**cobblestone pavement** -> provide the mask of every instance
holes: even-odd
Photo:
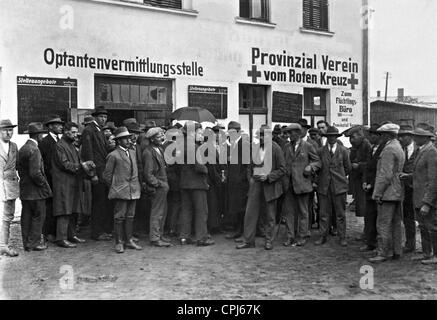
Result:
[[[367,262],[368,255],[359,252],[360,242],[354,241],[362,229],[362,223],[352,213],[348,213],[348,247],[341,248],[336,239],[332,238],[323,246],[319,247],[312,244],[317,237],[315,232],[306,246],[288,248],[281,246],[285,236],[285,226],[281,227],[279,236],[272,251],[264,251],[262,238],[257,238],[257,248],[237,251],[233,241],[224,239],[224,235],[213,236],[217,244],[210,247],[181,246],[177,245],[170,248],[152,248],[143,237],[139,243],[145,247],[142,251],[127,250],[123,255],[114,253],[112,242],[96,242],[89,240],[75,249],[63,249],[52,245],[44,252],[25,252],[21,249],[19,258],[0,257],[1,286],[0,297],[4,299],[437,299],[437,266],[425,266],[410,260],[411,256],[405,256],[399,261],[391,261],[373,266],[374,288],[367,290],[360,289],[360,280],[363,275],[359,269],[371,263]],[[21,246],[19,224],[13,224],[13,245]]]

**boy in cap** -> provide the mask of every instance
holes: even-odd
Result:
[[[138,177],[138,172],[136,154],[133,150],[129,148],[131,135],[126,127],[121,127],[117,128],[114,133],[117,144],[117,148],[108,155],[106,165],[103,174],[103,179],[109,187],[108,199],[114,200],[114,218],[115,240],[115,251],[118,253],[124,253],[124,245],[129,248],[139,250],[143,249],[133,241],[133,224],[135,213],[136,202],[140,197],[140,191],[141,189]]]

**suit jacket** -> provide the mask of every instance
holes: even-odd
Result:
[[[368,140],[364,139],[361,144],[357,147],[352,147],[350,151],[350,160],[351,164],[358,163],[358,169],[352,169],[349,177],[350,183],[350,188],[352,192],[364,192],[362,188],[362,184],[364,173],[366,170],[366,163],[369,153],[371,153],[371,146]]]
[[[348,189],[348,176],[351,170],[351,166],[348,149],[338,143],[333,158],[331,155],[328,144],[317,151],[321,160],[322,166],[318,174],[317,180],[318,192],[323,195],[328,195],[330,185],[334,186],[334,191],[335,195],[347,193]]]
[[[307,177],[303,174],[305,167],[311,166],[313,173],[317,172],[321,167],[321,161],[313,145],[300,139],[299,146],[295,152],[291,143],[288,143],[285,147],[285,158],[288,180],[291,184],[290,188],[293,188],[295,194],[300,194],[308,193],[313,191],[312,180],[312,174]]]
[[[254,156],[254,164],[251,165],[250,169],[250,176],[252,177],[250,181],[251,185],[254,181],[252,176],[258,172],[267,174],[267,181],[262,182],[265,199],[268,202],[278,199],[282,195],[284,191],[283,189],[282,178],[286,173],[285,161],[282,149],[278,144],[272,141],[272,145],[271,152],[269,152],[269,148],[266,148],[264,159],[264,161],[261,161],[259,149]],[[251,190],[249,187],[249,194]],[[269,161],[265,161],[269,158]],[[266,167],[264,168],[264,164]]]
[[[96,171],[99,179],[103,179],[102,178],[103,171],[105,167],[107,154],[109,149],[108,143],[104,135],[102,130],[99,131],[97,124],[91,123],[85,127],[82,134],[82,138],[81,159],[84,161],[93,161],[96,166]]]
[[[0,201],[14,200],[19,197],[19,183],[16,168],[17,159],[18,153],[18,149],[16,144],[10,141],[9,146],[9,151],[8,155],[0,144]]]
[[[195,164],[188,164],[187,160],[187,151],[186,147],[187,143],[185,143],[185,147],[184,152],[185,159],[184,164],[180,164],[180,183],[179,185],[180,189],[209,190],[208,177],[208,169],[206,165],[202,164],[197,161],[197,157],[195,157]],[[198,145],[196,143],[195,149],[197,154]]]
[[[377,168],[378,159],[379,159],[381,153],[385,146],[381,144],[381,146],[380,144],[373,155],[372,148],[368,155],[366,162],[366,168],[363,175],[363,183],[369,184],[372,186],[372,190],[373,190],[375,183]]]
[[[421,208],[422,204],[427,204],[433,208],[437,208],[437,150],[431,142],[422,148],[418,153],[414,163],[413,176],[413,203],[415,208]]]
[[[143,172],[144,168],[143,161],[143,156],[142,156],[144,148],[137,142],[132,148],[136,154],[137,164],[139,181],[141,186],[143,180]]]
[[[135,200],[140,198],[141,192],[141,187],[139,182],[136,156],[136,152],[128,148],[129,156],[119,146],[108,155],[105,169],[103,173],[104,182],[110,187],[108,197],[109,199],[130,200]]]
[[[415,159],[417,158],[419,148],[418,147],[414,142],[414,149],[412,154],[408,160],[405,155],[405,161],[403,169],[403,173],[405,173],[409,174],[413,173],[415,163]],[[413,185],[412,176],[409,176],[405,181],[404,179],[405,192],[406,192],[405,196],[407,196],[407,192],[408,192],[408,196],[411,197],[412,193],[411,189]],[[404,148],[404,152],[405,154],[405,150]]]
[[[150,186],[155,188],[164,187],[169,188],[168,184],[167,173],[166,167],[167,167],[164,157],[164,152],[160,147],[161,154],[151,145],[145,147],[142,156],[142,162],[144,163],[143,180],[146,183]]]
[[[53,216],[68,215],[75,213],[83,212],[82,189],[83,191],[83,179],[86,175],[82,168],[79,153],[73,144],[62,137],[56,144],[52,160],[53,198]]]
[[[50,186],[52,186],[52,180],[51,171],[52,159],[55,149],[56,143],[57,143],[50,134],[47,134],[38,145],[39,150],[40,150],[44,165],[44,171],[45,173]]]
[[[34,141],[28,140],[19,151],[17,167],[20,178],[19,185],[20,183],[20,196],[21,200],[40,200],[52,197],[52,191],[45,175],[44,165],[40,150]]]
[[[374,189],[372,197],[375,201],[379,197],[384,201],[401,201],[403,198],[403,189],[400,177],[405,161],[404,153],[398,140],[395,139],[391,140],[384,146],[377,164],[377,170]]]

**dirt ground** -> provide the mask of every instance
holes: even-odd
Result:
[[[0,295],[2,299],[194,299],[228,299],[232,300],[253,299],[437,299],[437,267],[422,265],[418,262],[410,261],[411,255],[404,256],[400,261],[391,261],[373,266],[374,284],[373,289],[360,288],[360,279],[365,275],[359,272],[362,266],[371,264],[367,262],[368,255],[359,252],[360,242],[354,241],[362,229],[362,221],[355,218],[354,213],[348,213],[348,247],[342,248],[333,237],[321,248],[312,244],[317,237],[316,230],[307,246],[287,248],[282,246],[285,235],[285,226],[281,227],[279,236],[272,251],[264,251],[262,238],[257,238],[257,248],[237,251],[233,241],[224,239],[224,235],[213,236],[217,244],[211,247],[181,246],[177,244],[170,248],[152,248],[143,237],[139,243],[145,247],[142,251],[127,250],[124,254],[115,254],[112,242],[97,242],[90,240],[75,249],[58,248],[52,244],[45,252],[23,252],[21,245],[19,224],[13,224],[13,244],[21,249],[19,258],[0,257],[1,286]]]

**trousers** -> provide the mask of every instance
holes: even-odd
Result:
[[[66,240],[70,239],[76,235],[76,224],[78,215],[76,212],[75,214],[58,216],[57,220],[56,241]]]
[[[338,235],[341,239],[346,239],[346,217],[345,213],[346,205],[346,193],[339,194],[335,194],[334,186],[330,184],[327,195],[319,194],[320,212],[320,232],[321,236],[328,237],[329,231],[331,224],[331,217],[334,216],[336,217],[336,224]]]
[[[180,239],[186,239],[191,237],[192,227],[192,221],[194,216],[195,238],[197,241],[201,241],[205,240],[208,236],[207,227],[208,211],[207,196],[207,190],[181,189],[181,201],[182,205],[181,212],[181,226]]]
[[[39,245],[41,240],[41,236],[46,213],[46,200],[44,199],[42,200],[22,200],[21,223],[21,227],[23,247],[31,249]]]
[[[156,188],[156,192],[150,197],[151,205],[150,222],[150,226],[149,237],[150,241],[156,241],[160,240],[163,235],[164,231],[164,227],[166,219],[167,213],[167,195],[169,189],[167,185],[166,187],[162,187]]]
[[[92,185],[92,202],[91,225],[91,237],[96,238],[103,233],[112,233],[112,212],[110,208],[108,197],[108,187],[104,183],[100,182],[95,185]]]
[[[283,211],[285,211],[286,226],[287,232],[287,237],[290,239],[295,239],[297,234],[297,237],[302,239],[305,238],[308,232],[308,209],[309,193],[301,194],[295,194],[291,186],[285,196],[283,207]]]
[[[10,225],[14,218],[15,208],[15,198],[14,200],[0,201],[0,247],[4,247],[8,245],[9,241],[10,229]]]
[[[401,201],[383,201],[382,204],[377,205],[378,210],[377,219],[378,247],[379,254],[385,257],[390,257],[395,254],[400,255],[402,254],[402,227],[401,222],[402,218],[401,209]]]

